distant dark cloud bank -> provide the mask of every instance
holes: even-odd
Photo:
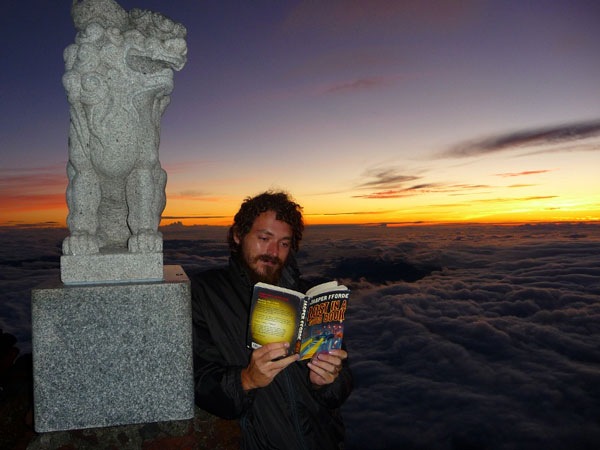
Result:
[[[516,227],[489,226],[376,228],[358,227],[309,227],[298,260],[305,277],[315,282],[330,277],[337,277],[354,289],[346,324],[346,340],[355,377],[355,390],[343,409],[347,427],[347,448],[358,449],[600,449],[600,228],[599,224],[555,225],[548,224]],[[30,351],[29,291],[58,276],[60,245],[65,230],[17,230],[0,228],[0,328],[17,336],[22,351]],[[222,227],[165,227],[165,263],[183,265],[188,273],[227,263],[228,252]]]

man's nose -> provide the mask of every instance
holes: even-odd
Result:
[[[267,250],[268,255],[273,257],[277,257],[278,255],[279,247],[277,243],[278,242],[270,242],[268,247]]]

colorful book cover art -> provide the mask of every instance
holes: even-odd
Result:
[[[333,349],[340,349],[343,338],[343,323],[331,323],[310,327],[308,329],[308,334],[302,341],[299,354],[301,359],[307,359],[311,358],[318,353],[327,353]]]
[[[299,353],[301,359],[307,359],[311,358],[318,353],[327,353],[331,350],[341,348],[344,328],[343,323],[345,316],[349,291],[343,291],[341,292],[329,293],[311,300],[308,312],[307,323],[304,331]]]

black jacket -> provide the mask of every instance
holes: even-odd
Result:
[[[243,436],[241,449],[336,449],[343,448],[344,429],[339,408],[352,390],[352,377],[346,360],[338,377],[332,384],[317,388],[309,381],[309,370],[305,362],[300,361],[293,363],[277,375],[268,386],[244,392],[241,383],[241,370],[249,364],[251,352],[245,345],[252,285],[245,271],[233,257],[228,268],[207,271],[190,277],[192,282],[195,394],[197,405],[208,412],[227,419],[239,419]],[[300,290],[300,280],[293,264],[283,270],[280,285],[288,288]]]

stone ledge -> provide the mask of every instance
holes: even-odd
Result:
[[[70,285],[97,283],[139,282],[150,281],[163,281],[163,252],[153,253],[130,253],[126,250],[91,255],[63,255],[60,260],[61,274],[61,279],[63,283]]]

